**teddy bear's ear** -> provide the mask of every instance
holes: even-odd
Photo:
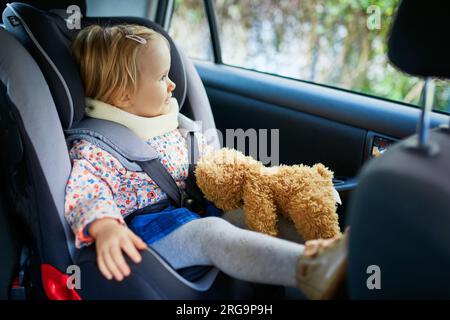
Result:
[[[320,163],[313,165],[313,169],[315,169],[321,176],[325,178],[332,179],[333,177],[333,172],[327,168],[321,163]]]

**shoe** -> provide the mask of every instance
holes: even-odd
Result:
[[[315,300],[324,300],[332,298],[336,292],[343,283],[345,279],[348,254],[348,228],[346,232],[337,238],[312,240],[305,243],[305,251],[299,259],[296,272],[296,278],[298,287],[305,295],[308,299]]]

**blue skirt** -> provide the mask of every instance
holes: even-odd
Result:
[[[219,216],[223,212],[210,203],[208,203],[206,213],[201,216],[196,213],[191,211],[186,208],[178,208],[170,205],[161,211],[153,213],[146,213],[137,215],[128,223],[128,227],[141,238],[145,242],[149,245],[161,239],[181,226],[193,220],[209,216]]]

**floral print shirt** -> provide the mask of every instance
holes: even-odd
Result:
[[[65,201],[65,216],[75,235],[76,244],[77,248],[90,244],[93,240],[88,234],[86,228],[93,221],[107,217],[117,219],[120,223],[124,223],[124,217],[133,211],[158,202],[167,198],[166,193],[161,190],[145,172],[136,172],[127,170],[119,161],[106,151],[85,140],[75,140],[72,144],[70,150],[70,156],[72,164],[72,171],[66,186]],[[161,162],[175,180],[179,187],[183,188],[188,174],[188,153],[186,140],[179,130],[175,129],[159,136],[148,139],[146,143],[158,152]],[[205,137],[200,133],[195,133],[200,151],[200,157],[210,152],[212,147],[207,145]]]

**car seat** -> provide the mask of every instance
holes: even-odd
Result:
[[[17,156],[7,160],[8,172],[2,168],[6,180],[10,185],[7,196],[31,237],[29,244],[29,284],[27,298],[72,299],[236,299],[266,297],[281,298],[284,292],[283,287],[250,283],[228,277],[215,268],[186,268],[182,270],[175,270],[152,249],[142,252],[142,262],[136,265],[127,258],[133,273],[121,282],[107,281],[97,269],[94,245],[77,251],[74,247],[73,235],[63,215],[65,185],[70,173],[70,163],[64,132],[82,120],[84,107],[84,95],[77,69],[68,47],[77,30],[67,30],[64,19],[65,11],[44,12],[24,3],[11,3],[3,13],[3,21],[7,30],[0,30],[0,42],[3,48],[0,54],[0,107],[2,111],[1,126],[8,129],[11,137],[3,135],[2,142],[7,150],[17,150]],[[185,113],[202,122],[204,131],[215,127],[204,87],[192,64],[177,48],[165,31],[159,26],[145,19],[116,17],[112,18],[82,18],[82,26],[94,23],[137,23],[156,29],[168,39],[171,45],[172,65],[169,76],[178,84],[174,95]],[[69,289],[66,283],[69,279],[68,268],[74,264],[80,268],[80,288]],[[215,137],[211,135],[208,143],[217,144]]]
[[[447,40],[450,32],[447,20],[448,12],[436,1],[427,2],[403,0],[400,5],[391,29],[388,45],[388,55],[392,63],[403,72],[426,79],[426,83],[423,97],[424,105],[417,135],[411,137],[389,149],[380,157],[371,161],[361,172],[358,187],[350,200],[348,216],[350,225],[349,294],[352,299],[436,299],[450,298],[450,213],[450,136],[448,127],[437,128],[428,132],[428,123],[432,105],[433,89],[431,77],[450,78],[450,45]]]

